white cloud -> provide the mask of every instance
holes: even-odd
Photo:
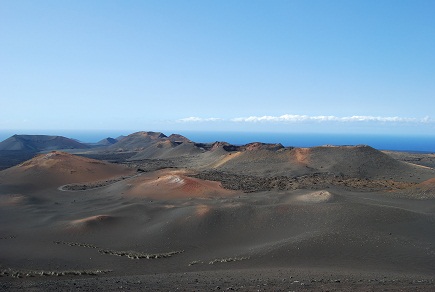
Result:
[[[350,116],[352,117],[347,117],[339,118],[339,121],[360,122],[370,121],[379,122],[418,122],[419,120],[415,118],[392,117],[388,117],[370,116]]]
[[[431,121],[430,117],[428,116],[424,117],[421,121],[423,123],[430,123]]]
[[[286,115],[276,116],[257,116],[243,117],[235,118],[231,119],[231,121],[236,122],[291,122],[312,121],[329,121],[334,120],[335,117],[331,116],[314,116],[300,115],[296,115],[284,114]]]
[[[341,117],[329,115],[319,115],[315,116],[303,115],[285,114],[278,116],[272,116],[268,115],[260,116],[238,117],[232,118],[230,119],[214,118],[188,117],[177,120],[177,122],[183,122],[187,123],[192,122],[208,122],[225,121],[243,123],[256,123],[260,122],[275,123],[285,123],[308,122],[370,122],[393,123],[429,123],[433,122],[428,116],[420,119],[416,118],[402,117],[365,116],[357,116],[359,115]]]
[[[309,121],[316,122],[429,122],[430,120],[427,116],[423,119],[412,118],[396,117],[367,116],[349,116],[345,117],[329,116],[322,116],[294,115],[285,114],[280,116],[260,116],[240,117],[231,119],[231,121],[236,122],[311,122]]]

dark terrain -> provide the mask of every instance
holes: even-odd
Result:
[[[183,136],[140,131],[111,144],[65,149],[65,144],[31,143],[36,150],[28,151],[26,145],[17,150],[3,150],[0,154],[0,163],[4,168],[0,173],[0,289],[40,291],[53,290],[151,290],[156,291],[183,290],[296,291],[300,290],[345,291],[432,291],[435,271],[435,176],[432,154],[399,153],[382,152],[367,146],[327,146],[308,148],[283,147],[279,144],[252,143],[245,145],[233,145],[223,142],[206,144],[193,142]],[[17,148],[10,140],[7,145]],[[48,140],[38,135],[40,141]]]

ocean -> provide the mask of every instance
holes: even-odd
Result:
[[[164,134],[169,135],[172,133],[177,133],[185,136],[193,141],[207,143],[207,142],[224,141],[228,142],[232,144],[241,145],[251,142],[280,143],[285,146],[308,147],[327,145],[368,145],[380,150],[410,151],[413,152],[435,152],[435,135],[386,135],[354,134],[298,133],[282,133],[240,132],[198,131],[163,131]],[[79,140],[79,141],[89,143],[95,143],[106,137],[111,137],[115,138],[121,135],[128,135],[134,131],[105,130],[99,131],[65,131],[67,130],[12,131],[2,130],[0,133],[0,142],[15,134],[28,134],[59,135]]]

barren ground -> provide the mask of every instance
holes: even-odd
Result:
[[[171,159],[145,159],[129,161],[115,154],[117,165],[67,155],[59,164],[48,161],[53,155],[42,161],[36,160],[0,172],[0,289],[37,291],[58,290],[151,290],[155,291],[192,290],[284,291],[315,290],[330,291],[349,290],[362,291],[373,290],[430,291],[434,289],[435,255],[435,204],[432,181],[421,183],[435,175],[432,169],[405,165],[397,175],[383,177],[382,172],[389,173],[391,169],[371,169],[366,178],[356,172],[334,173],[340,166],[334,166],[323,172],[314,169],[317,163],[312,156],[307,166],[296,165],[283,176],[282,171],[260,175],[264,170],[273,168],[274,162],[251,171],[236,171],[235,160],[223,152],[221,156],[209,153]],[[382,156],[392,168],[397,165]],[[322,160],[321,165],[325,169],[327,160]],[[249,160],[239,160],[246,166]],[[79,176],[76,169],[84,169]],[[255,162],[257,168],[262,164]]]

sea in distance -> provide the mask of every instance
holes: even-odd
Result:
[[[408,151],[413,152],[435,152],[435,135],[401,135],[397,134],[393,135],[367,134],[337,134],[315,133],[300,133],[246,132],[232,132],[228,131],[224,132],[214,131],[162,131],[164,134],[169,135],[175,133],[183,135],[195,142],[210,143],[208,142],[223,141],[237,145],[241,145],[252,142],[275,143],[280,143],[284,146],[305,147],[310,147],[326,145],[368,145],[380,150]],[[15,134],[30,134],[53,135],[59,135],[78,140],[82,142],[91,143],[95,143],[105,138],[110,137],[115,138],[122,135],[128,135],[135,131],[106,130],[94,131],[48,130],[34,130],[30,131],[20,130],[2,130],[0,133],[0,142]]]

